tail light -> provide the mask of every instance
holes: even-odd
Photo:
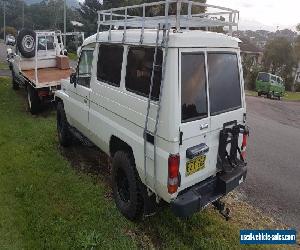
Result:
[[[248,132],[244,131],[243,136],[241,150],[241,155],[243,159],[246,159],[246,150],[247,142]]]
[[[39,90],[38,92],[38,96],[41,97],[45,97],[49,95],[49,91],[47,90]]]
[[[168,161],[168,192],[171,194],[176,193],[178,188],[179,182],[179,173],[180,157],[177,153],[176,155],[170,155]]]

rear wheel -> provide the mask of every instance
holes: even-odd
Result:
[[[23,57],[27,58],[31,58],[35,56],[36,33],[32,30],[28,29],[24,29],[20,31],[17,38],[17,47]]]
[[[71,133],[69,128],[69,124],[66,118],[65,109],[64,111],[63,103],[59,102],[57,105],[57,127],[58,137],[60,145],[65,147],[70,145],[71,144],[72,138]]]
[[[40,100],[37,92],[34,88],[29,85],[27,87],[27,98],[28,108],[31,113],[32,114],[36,114],[40,112],[41,108],[41,102]]]
[[[136,171],[133,158],[129,152],[119,151],[114,154],[112,168],[112,176],[113,194],[116,205],[119,210],[127,219],[132,220],[136,220],[140,219],[143,213],[143,198],[141,192],[141,187],[142,183],[139,179],[137,171]]]

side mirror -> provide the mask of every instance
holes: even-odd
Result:
[[[75,85],[73,86],[76,87],[77,80],[77,76],[76,73],[71,73],[70,78],[70,83]]]

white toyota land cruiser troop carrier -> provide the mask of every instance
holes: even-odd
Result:
[[[112,159],[112,181],[114,198],[118,208],[124,216],[133,220],[152,213],[159,202],[164,201],[170,204],[172,210],[178,217],[188,217],[213,202],[224,215],[223,204],[218,200],[238,186],[245,180],[247,170],[244,158],[248,132],[246,126],[246,108],[243,77],[238,40],[228,35],[209,31],[221,26],[226,27],[230,35],[233,26],[237,26],[238,12],[230,9],[188,1],[169,1],[118,8],[99,12],[98,29],[97,34],[85,40],[81,50],[76,73],[71,75],[70,82],[62,81],[62,89],[56,92],[58,134],[61,145],[66,146],[70,144],[72,135],[84,136],[108,154]],[[108,26],[108,31],[100,32],[102,26]],[[196,9],[206,9],[205,13],[197,13]],[[218,14],[229,18],[214,18]],[[141,10],[141,15],[137,16],[138,10]],[[136,14],[130,16],[131,11]]]

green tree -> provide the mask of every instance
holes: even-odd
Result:
[[[296,26],[296,30],[300,32],[300,23]]]
[[[264,70],[269,71],[274,74],[277,74],[283,77],[285,81],[287,89],[291,89],[293,80],[292,81],[292,77],[293,69],[296,64],[296,60],[293,47],[289,41],[285,38],[281,37],[278,37],[268,42],[265,48],[263,62]]]

